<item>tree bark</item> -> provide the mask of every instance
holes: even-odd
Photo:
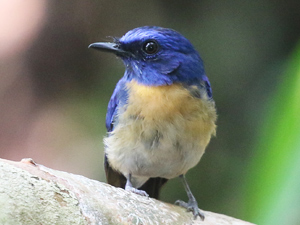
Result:
[[[24,159],[20,162],[16,162],[0,159],[0,224],[9,225],[16,225],[20,224],[29,225],[44,224],[42,225],[53,224],[71,225],[82,224],[157,224],[172,224],[235,225],[250,225],[250,223],[220,214],[204,211],[205,216],[205,220],[201,221],[198,217],[195,221],[192,214],[181,207],[138,195],[85,177],[55,170],[37,164],[31,159]]]

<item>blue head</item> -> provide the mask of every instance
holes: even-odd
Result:
[[[205,75],[203,63],[198,53],[189,41],[179,33],[171,29],[156,27],[145,26],[131,30],[119,39],[116,38],[113,43],[106,43],[100,42],[89,45],[91,47],[106,51],[113,52],[122,59],[126,67],[125,77],[129,80],[133,79],[142,84],[151,86],[170,85],[174,83],[181,83],[189,85],[194,84],[199,85],[204,83],[209,96],[211,95],[211,89],[207,78]]]

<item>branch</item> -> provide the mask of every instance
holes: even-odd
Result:
[[[205,220],[193,220],[193,215],[181,207],[159,201],[154,199],[143,197],[109,185],[77,175],[50,169],[41,165],[36,164],[32,159],[24,159],[20,162],[16,162],[0,159],[0,224],[64,224],[62,225],[75,224],[170,224],[235,225],[250,225],[250,223],[223,215],[205,211]]]

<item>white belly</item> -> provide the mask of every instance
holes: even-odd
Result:
[[[134,83],[129,87],[130,91],[128,104],[119,110],[118,122],[115,126],[113,131],[104,140],[106,148],[105,150],[109,162],[112,167],[126,176],[130,173],[137,181],[133,186],[138,187],[150,177],[161,177],[169,179],[184,174],[198,163],[211,137],[215,132],[215,126],[216,114],[214,103],[204,98],[202,99],[192,97],[188,91],[179,85],[166,86],[160,87],[148,87],[137,85]]]
[[[170,179],[185,173],[192,167],[196,165],[199,161],[204,152],[205,146],[201,144],[201,140],[188,137],[188,132],[184,129],[184,124],[146,124],[142,121],[135,121],[125,125],[120,124],[116,127],[114,132],[109,137],[105,138],[106,152],[107,156],[112,167],[121,172],[125,175],[132,174],[132,176],[153,177],[162,177]]]

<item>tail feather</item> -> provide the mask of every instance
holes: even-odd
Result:
[[[143,190],[147,192],[151,198],[159,199],[159,197],[160,191],[162,187],[168,180],[164,178],[158,177],[154,178],[151,178],[139,188],[139,189]]]

